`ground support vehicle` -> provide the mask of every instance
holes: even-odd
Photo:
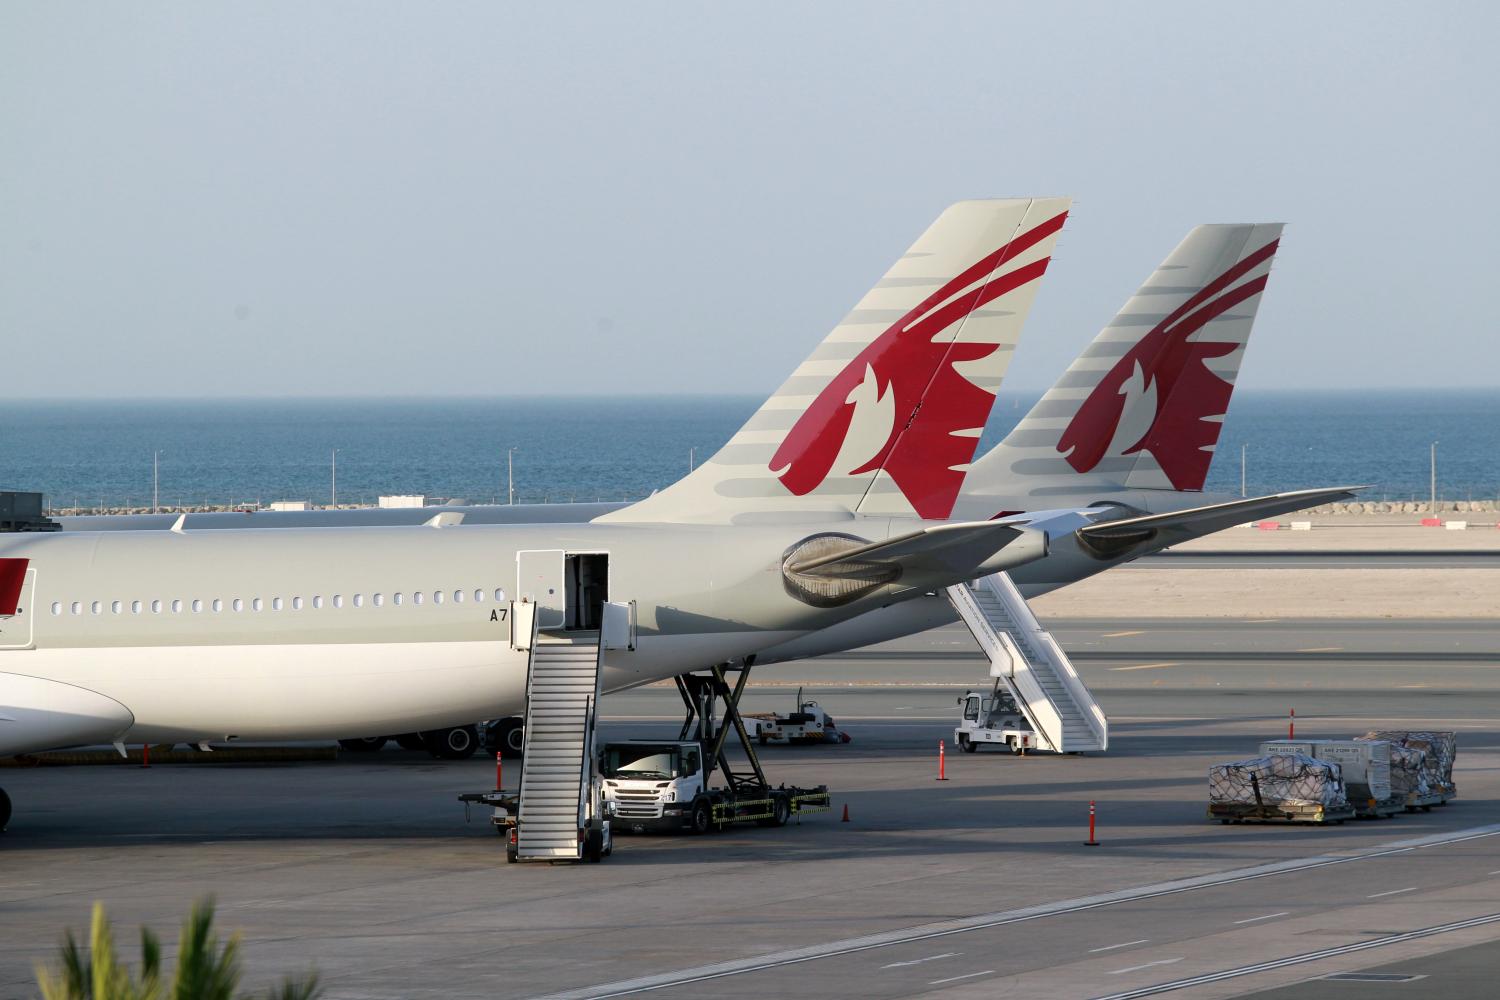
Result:
[[[702,834],[734,824],[753,822],[765,826],[783,826],[792,818],[832,808],[827,786],[807,787],[772,786],[765,776],[738,705],[748,679],[750,666],[739,667],[737,681],[731,689],[724,666],[705,673],[680,676],[675,680],[687,713],[676,740],[633,740],[608,743],[601,752],[599,766],[603,796],[617,829],[641,832],[687,831]],[[725,748],[731,733],[735,734],[747,763],[732,764]],[[723,785],[710,784],[716,770],[723,779]]]
[[[960,721],[954,731],[954,744],[966,752],[976,752],[982,744],[1008,748],[1014,754],[1020,755],[1040,745],[1037,735],[1012,696],[997,676],[989,693],[970,691],[956,701],[962,709]]]
[[[774,743],[799,744],[840,743],[852,742],[850,735],[838,729],[834,720],[816,701],[804,701],[799,687],[796,700],[797,709],[786,717],[770,713],[759,713],[743,716],[747,734],[763,745]]]

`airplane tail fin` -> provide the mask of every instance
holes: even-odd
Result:
[[[1066,372],[1001,444],[974,464],[967,487],[977,492],[1057,494],[1107,486],[1126,489],[1202,490],[1282,230],[1281,224],[1202,225],[1193,229]]]
[[[685,521],[714,523],[864,513],[912,515],[938,520],[949,516],[1068,211],[1069,198],[962,201],[946,210],[719,452],[675,485],[604,519],[614,521]]]

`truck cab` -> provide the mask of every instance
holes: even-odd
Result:
[[[975,752],[981,744],[994,744],[1007,747],[1014,753],[1019,754],[1038,745],[1036,734],[1012,697],[997,681],[988,693],[969,691],[957,701],[963,712],[954,733],[955,744],[966,752]]]
[[[634,831],[688,830],[696,833],[707,833],[713,825],[713,800],[706,785],[705,749],[698,741],[669,741],[630,740],[607,743],[600,753],[600,774],[604,799],[613,805],[616,825]]]

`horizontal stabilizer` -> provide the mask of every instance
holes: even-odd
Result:
[[[791,553],[783,566],[788,578],[805,582],[834,580],[891,583],[899,582],[903,587],[942,587],[1036,560],[1047,554],[1046,534],[1026,528],[1023,523],[990,521],[940,524],[883,541],[862,544],[845,536],[814,536]]]
[[[1182,540],[1203,536],[1238,524],[1330,503],[1351,500],[1365,485],[1302,490],[1244,499],[1166,513],[1147,515],[1104,522],[1077,529],[1081,538],[1098,542],[1132,540],[1152,532],[1166,532],[1182,535]]]

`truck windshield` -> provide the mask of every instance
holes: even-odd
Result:
[[[678,768],[678,751],[677,747],[609,745],[603,752],[601,764],[601,773],[605,778],[628,779],[670,779]]]

